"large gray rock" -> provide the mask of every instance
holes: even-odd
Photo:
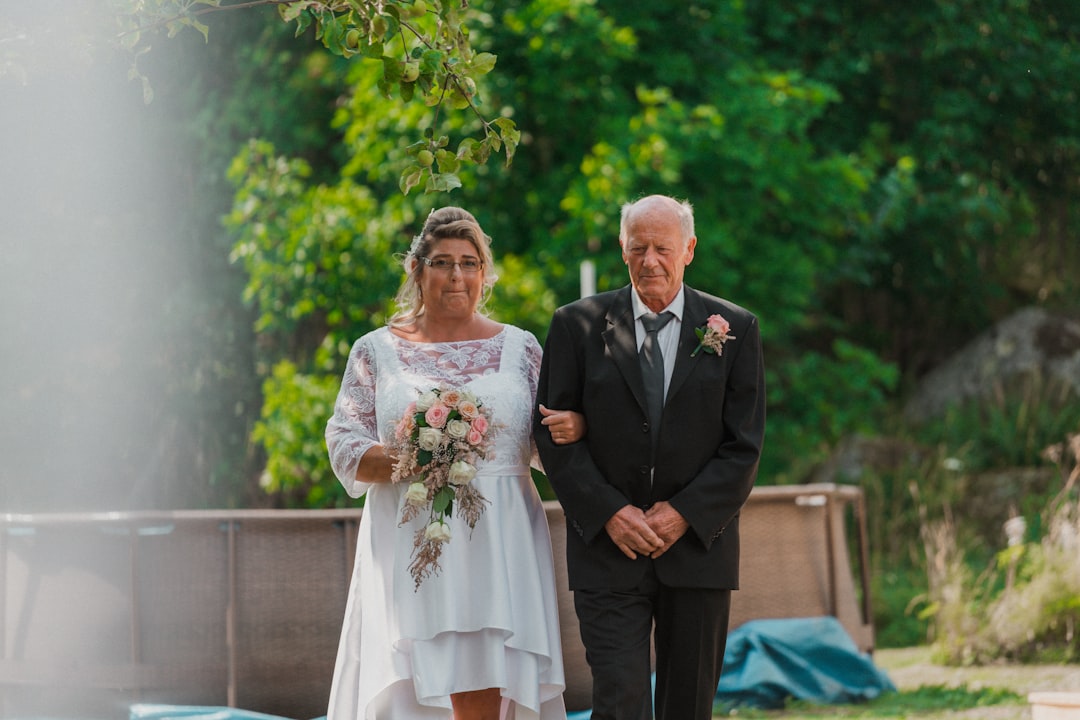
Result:
[[[905,407],[905,417],[910,421],[921,422],[941,415],[948,408],[967,400],[981,398],[1025,382],[1037,380],[1055,382],[1080,393],[1080,318],[1049,314],[1041,308],[1026,308],[1015,313],[975,339],[947,361],[930,372],[919,384]]]
[[[891,437],[871,437],[860,435],[853,435],[842,440],[828,458],[813,469],[802,482],[810,483],[863,484],[868,478],[888,473],[895,473],[907,468],[917,467],[927,460],[931,451],[909,440]]]

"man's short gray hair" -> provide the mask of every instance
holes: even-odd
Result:
[[[681,226],[684,244],[688,244],[695,235],[693,208],[689,201],[676,199],[668,196],[658,195],[651,195],[621,205],[621,213],[619,239],[622,247],[626,246],[626,228],[638,211],[661,202],[671,208],[677,215]]]

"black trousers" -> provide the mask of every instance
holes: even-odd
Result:
[[[666,587],[658,582],[649,560],[650,570],[638,586],[627,591],[577,590],[574,595],[581,635],[593,677],[593,697],[592,720],[651,720],[653,713],[651,686],[650,642],[655,627],[656,682],[655,712],[658,720],[710,720],[725,650],[730,609],[731,590]]]

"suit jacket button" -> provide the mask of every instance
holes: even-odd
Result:
[[[647,475],[650,471],[650,466],[646,465],[643,465],[639,466],[639,473],[643,475]]]
[[[647,421],[642,424],[642,428],[641,428],[643,433],[649,433],[650,427],[649,429],[649,424]]]

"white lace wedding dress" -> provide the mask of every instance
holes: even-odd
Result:
[[[550,537],[541,501],[531,480],[529,466],[535,459],[530,425],[542,349],[531,334],[507,325],[493,339],[446,343],[416,343],[400,339],[384,327],[366,335],[354,344],[326,436],[333,470],[351,496],[367,495],[359,531],[356,558],[332,685],[327,720],[400,720],[450,718],[450,693],[492,687],[501,688],[505,709],[512,700],[517,720],[565,718],[563,668]],[[451,521],[452,538],[443,548],[440,574],[426,578],[417,590],[408,569],[416,529],[426,524],[427,514],[399,528],[405,488],[400,484],[366,484],[355,481],[355,472],[361,456],[375,444],[392,439],[395,425],[419,391],[442,385],[467,388],[493,409],[495,421],[504,424],[495,437],[495,457],[482,464],[473,482],[489,503],[472,532],[455,514]]]

